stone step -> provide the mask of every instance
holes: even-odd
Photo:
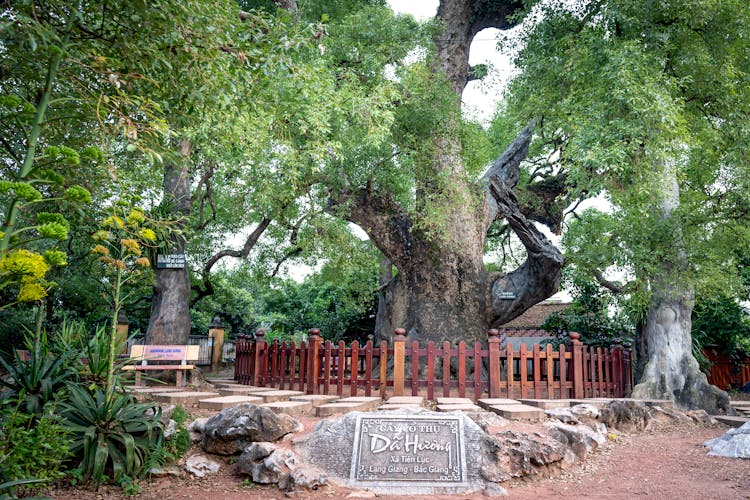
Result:
[[[397,405],[401,404],[414,405],[421,405],[424,401],[424,397],[420,396],[392,396],[387,400],[387,404]]]
[[[477,404],[483,408],[488,409],[492,406],[499,405],[507,405],[511,404],[516,405],[521,403],[518,400],[501,398],[485,398],[477,400]]]
[[[212,384],[239,384],[239,382],[233,379],[229,378],[222,378],[211,377],[204,379],[208,382]]]
[[[196,404],[202,399],[207,399],[220,396],[219,392],[193,391],[183,391],[179,392],[153,393],[152,396],[155,401],[164,403],[175,404],[180,404],[184,406]]]
[[[367,410],[372,410],[378,407],[382,403],[382,399],[380,397],[364,396],[357,396],[353,397],[349,397],[343,398],[338,400],[337,403],[355,403],[360,405]]]
[[[570,408],[570,400],[566,399],[553,400],[545,399],[519,399],[520,403],[539,408],[544,410],[558,408]]]
[[[385,404],[378,407],[378,410],[393,410],[414,409],[418,409],[422,406],[418,404],[410,404],[406,403],[404,404]]]
[[[470,398],[448,397],[437,397],[436,401],[438,405],[446,405],[467,404],[475,404]]]
[[[530,405],[519,404],[517,405],[496,405],[489,408],[492,411],[503,417],[510,420],[532,420],[537,421],[545,418],[544,410]]]
[[[611,399],[587,398],[589,399],[570,399],[569,403],[571,407],[581,404],[588,404],[600,409],[604,407],[611,402]]]
[[[337,396],[330,395],[308,394],[302,394],[304,395],[292,396],[290,397],[290,401],[306,401],[311,403],[312,407],[316,407],[327,403],[331,403],[341,399]]]
[[[218,397],[202,399],[198,401],[199,408],[210,410],[220,410],[236,406],[245,403],[259,404],[263,402],[262,398],[253,396],[237,395],[226,395]]]
[[[355,402],[340,402],[330,403],[317,406],[315,409],[315,415],[318,417],[325,417],[347,413],[351,411],[367,411],[370,409],[366,404]]]
[[[258,405],[270,409],[275,413],[285,413],[291,416],[297,416],[309,413],[313,410],[313,404],[309,401],[275,401],[273,402],[265,403]]]
[[[729,426],[737,428],[741,426],[750,421],[750,417],[732,416],[718,415],[714,415],[714,418],[718,421]]]
[[[225,386],[217,386],[216,390],[223,395],[228,396],[249,396],[253,388],[245,386],[231,386],[233,387]]]
[[[750,409],[750,400],[746,401],[740,401],[736,400],[734,401],[730,401],[730,405],[737,409],[739,408],[743,408]]]
[[[445,412],[460,411],[469,412],[484,411],[481,407],[474,404],[465,403],[443,404],[436,404],[436,410],[439,412]],[[460,398],[451,398],[454,399],[462,399]]]
[[[267,403],[281,401],[287,401],[293,396],[299,396],[305,394],[301,391],[279,390],[272,390],[268,391],[255,392],[253,391],[249,394],[263,398],[263,402]]]

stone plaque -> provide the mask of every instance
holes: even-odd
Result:
[[[459,416],[440,417],[420,415],[367,416],[359,415],[356,421],[350,476],[350,480],[363,487],[405,484],[404,486],[456,487],[467,486],[466,450],[463,422]]]

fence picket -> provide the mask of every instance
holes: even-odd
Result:
[[[384,339],[376,347],[371,340],[361,345],[354,341],[349,349],[342,340],[336,344],[322,340],[313,329],[308,341],[297,346],[294,342],[266,342],[262,331],[257,332],[255,341],[240,335],[237,341],[234,377],[239,383],[301,390],[313,394],[334,391],[341,398],[347,385],[349,395],[356,396],[362,391],[370,397],[377,389],[384,400],[389,394],[404,396],[406,359],[408,355],[411,374],[408,381],[411,395],[418,395],[426,388],[427,399],[434,400],[438,394],[450,398],[456,388],[459,397],[481,398],[485,391],[492,397],[525,398],[533,394],[535,398],[623,397],[632,387],[631,353],[617,339],[611,348],[592,348],[581,344],[578,334],[572,332],[570,345],[562,345],[555,351],[550,344],[544,350],[536,343],[530,351],[523,343],[516,352],[510,344],[502,347],[498,332],[490,330],[486,351],[481,342],[475,342],[470,353],[463,341],[454,346],[445,340],[437,347],[433,341],[423,346],[413,340],[407,347],[403,329],[398,329],[392,349]],[[469,357],[473,357],[472,365],[468,367]]]

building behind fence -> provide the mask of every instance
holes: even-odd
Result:
[[[543,398],[554,399],[604,397],[625,397],[632,389],[632,353],[618,341],[608,349],[583,346],[577,333],[570,333],[570,342],[557,348],[536,344],[530,349],[523,343],[516,348],[510,343],[504,344],[497,330],[489,330],[487,343],[420,343],[406,340],[404,329],[398,329],[391,346],[386,340],[375,346],[371,340],[362,345],[355,341],[349,347],[342,341],[335,344],[321,339],[318,330],[312,329],[307,342],[266,342],[262,331],[257,332],[254,340],[240,335],[236,343],[235,379],[242,384],[303,391],[309,394],[322,394],[380,396],[423,395],[433,401],[435,397],[504,398]]]

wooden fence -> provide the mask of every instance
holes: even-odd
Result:
[[[487,343],[477,342],[473,345],[429,342],[425,345],[405,340],[404,329],[398,329],[391,346],[385,340],[374,346],[371,340],[361,346],[357,341],[348,346],[342,341],[335,344],[321,339],[318,330],[312,329],[306,342],[266,342],[262,331],[257,332],[254,340],[241,336],[236,343],[235,379],[242,384],[303,391],[309,394],[322,394],[380,396],[422,395],[433,401],[436,396],[480,398],[545,398],[554,399],[600,397],[625,397],[632,388],[631,352],[618,341],[609,349],[587,347],[582,344],[577,333],[571,333],[569,345],[562,345],[556,350],[549,345],[543,348],[536,344],[529,351],[524,344],[516,351],[511,345],[504,346],[497,330],[489,330]]]
[[[718,350],[707,348],[702,352],[710,362],[711,366],[708,375],[708,382],[718,387],[723,390],[736,389],[741,388],[750,381],[750,357],[743,359],[732,359],[728,356],[720,353]]]

